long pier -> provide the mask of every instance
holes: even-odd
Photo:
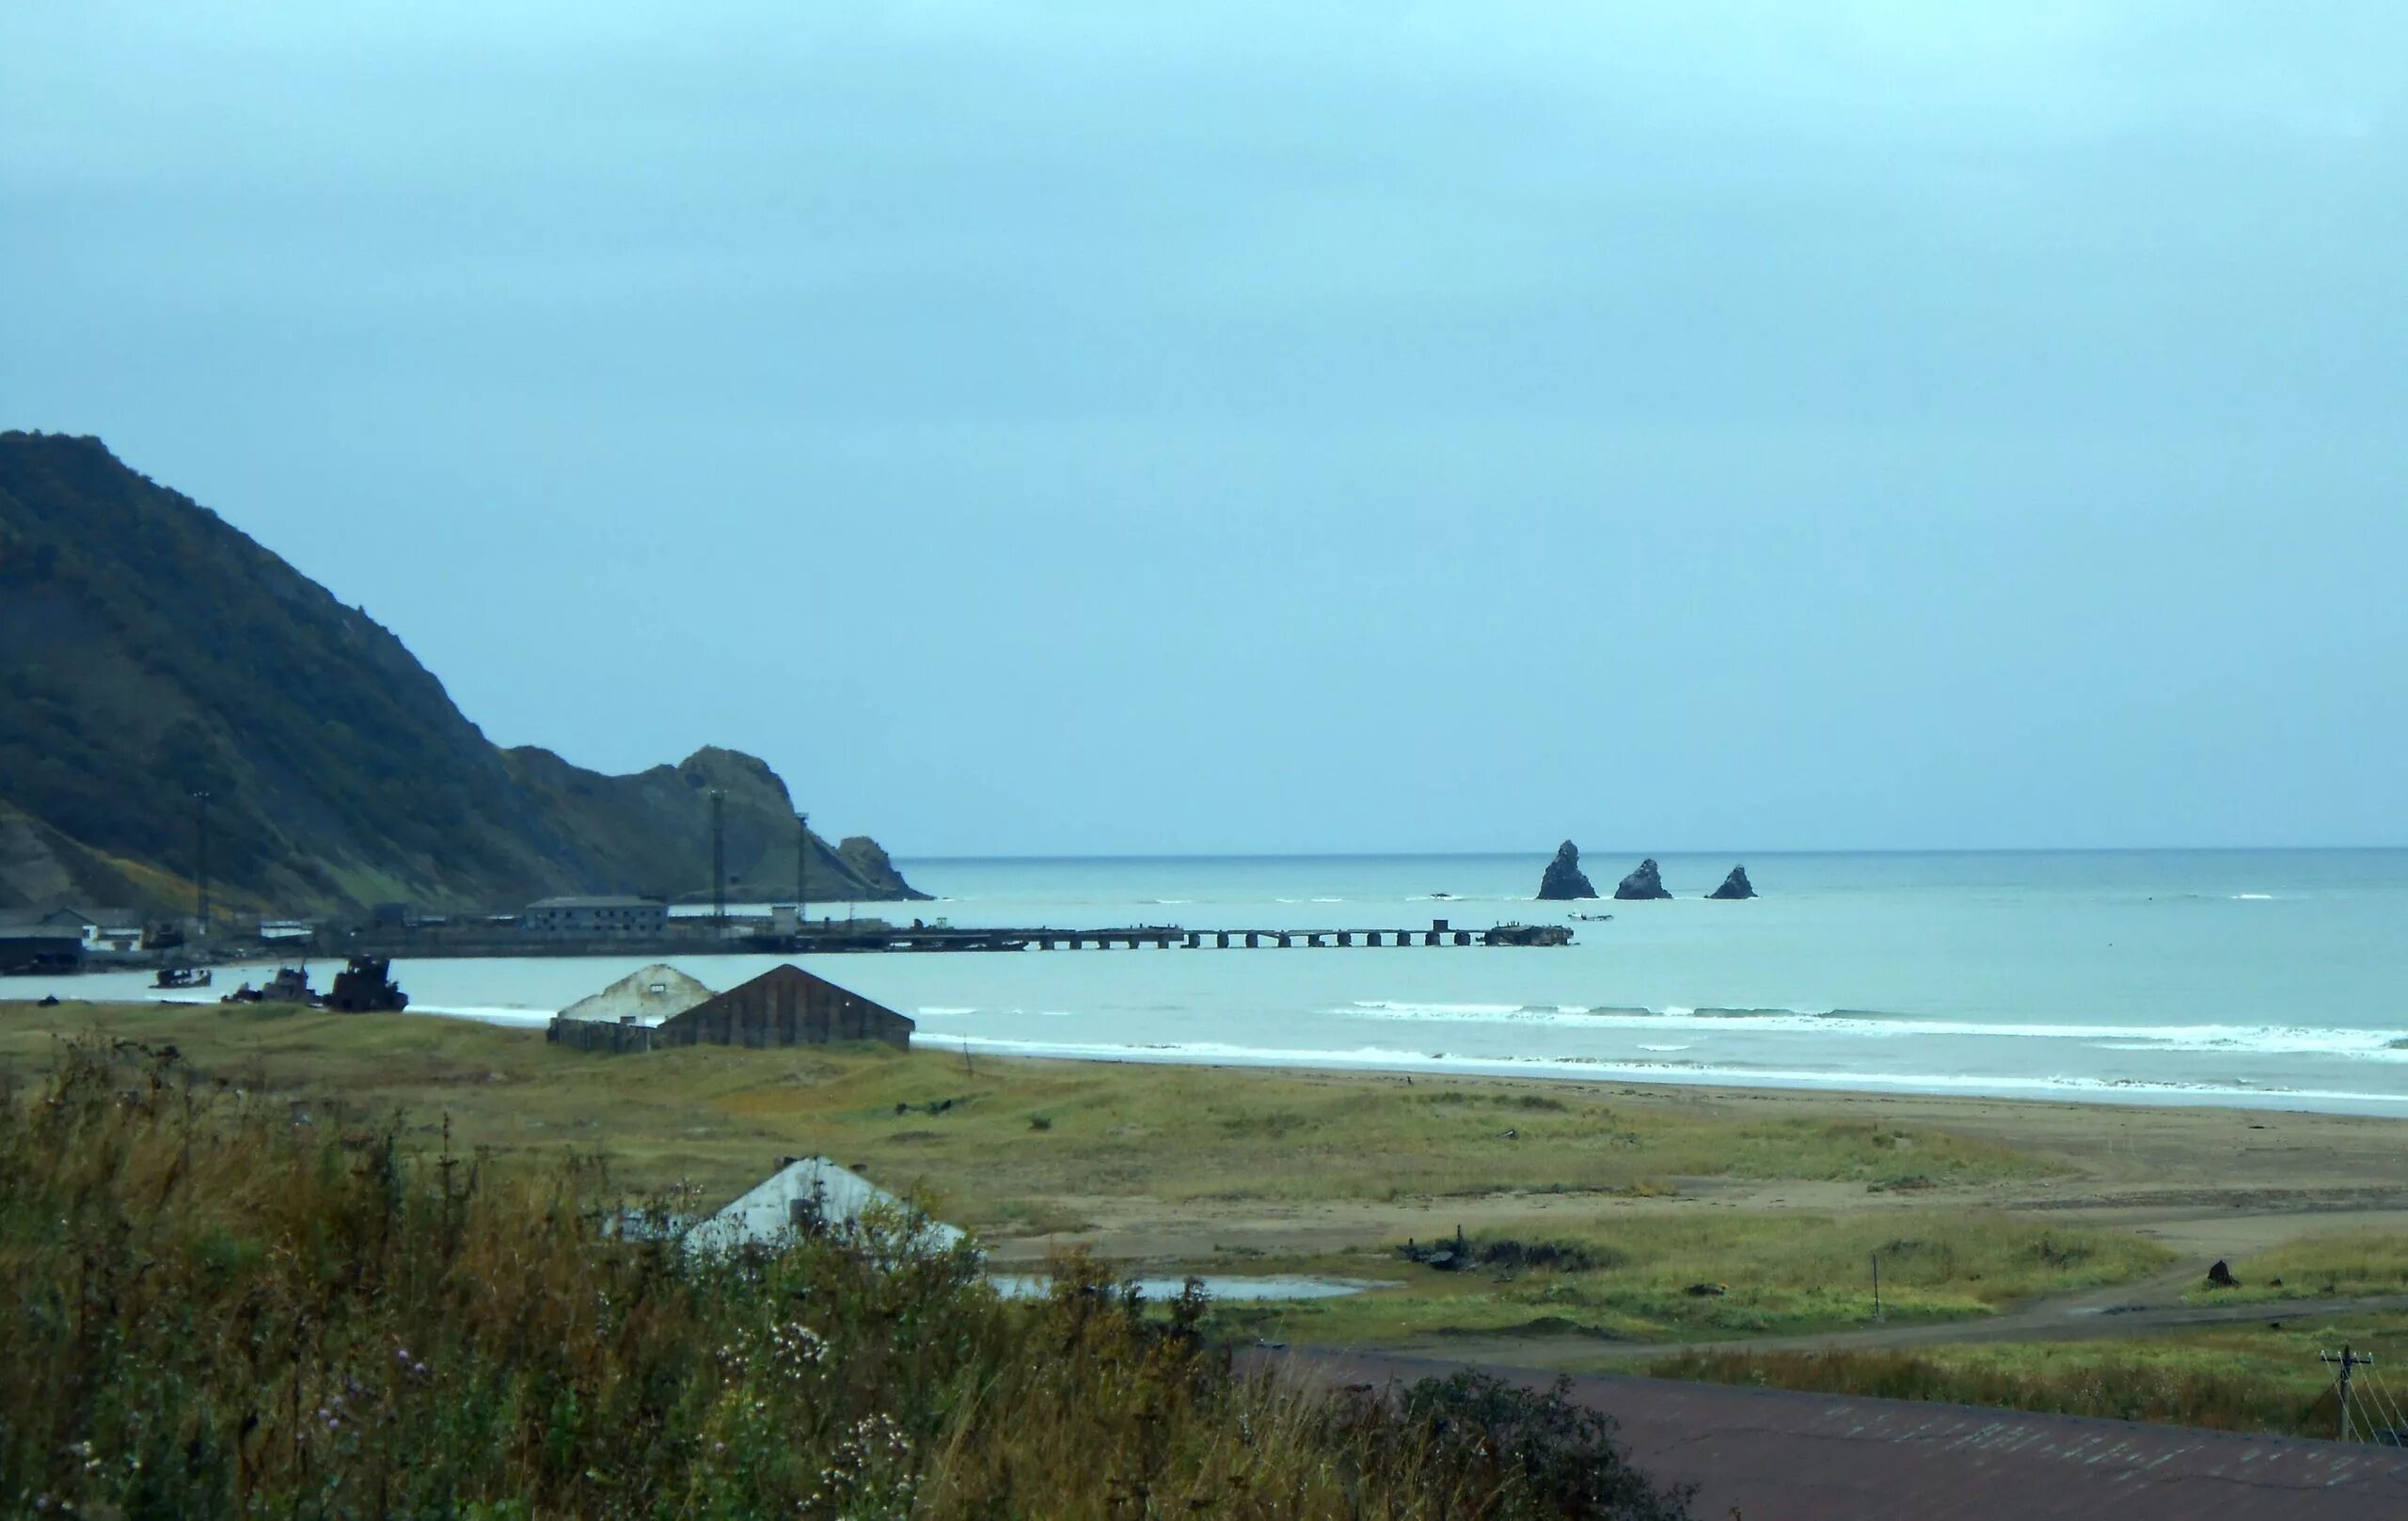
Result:
[[[197,961],[225,961],[281,955],[376,954],[401,960],[441,959],[646,957],[664,959],[688,956],[984,953],[1102,949],[1256,949],[1435,946],[1542,947],[1570,944],[1574,931],[1563,925],[1500,924],[1477,931],[1434,919],[1425,927],[1315,928],[1274,927],[1194,928],[1168,925],[1101,927],[975,927],[921,924],[817,922],[778,934],[761,921],[715,927],[705,919],[671,921],[680,927],[668,935],[563,937],[497,933],[473,936],[356,935],[336,946],[309,949],[215,947],[216,955],[189,958]]]
[[[825,937],[800,936],[799,951],[874,950],[897,952],[1113,949],[1223,949],[1445,946],[1554,946],[1571,943],[1572,931],[1564,926],[1498,925],[1485,930],[1456,928],[1447,920],[1434,920],[1428,928],[1192,928],[1177,926],[1140,926],[1101,929],[1025,928],[961,928],[914,926],[831,944]]]

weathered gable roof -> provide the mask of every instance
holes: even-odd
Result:
[[[782,1008],[790,1015],[813,1008],[832,1026],[821,1038],[886,1038],[890,1030],[908,1035],[917,1029],[914,1020],[788,961],[774,967],[674,1017],[679,1025],[707,1024],[725,1012],[745,1020],[754,1018],[765,1008]],[[843,1033],[848,1025],[856,1027],[854,1035]]]
[[[714,990],[695,978],[665,963],[654,963],[626,975],[597,993],[562,1009],[560,1018],[615,1022],[631,1017],[646,1024],[658,1022],[716,997]]]

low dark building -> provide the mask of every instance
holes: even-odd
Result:
[[[655,1031],[656,1046],[711,1044],[762,1048],[850,1041],[880,1041],[907,1051],[915,1024],[911,1018],[858,996],[789,962],[664,1021]]]
[[[87,948],[81,925],[20,924],[0,926],[0,974],[81,972]]]

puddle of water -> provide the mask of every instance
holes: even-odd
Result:
[[[1209,1297],[1224,1302],[1257,1302],[1330,1298],[1354,1294],[1380,1285],[1365,1282],[1299,1275],[1226,1276],[1204,1275],[1202,1281]],[[1041,1275],[992,1275],[989,1280],[1003,1297],[1009,1299],[1041,1298],[1050,1291],[1051,1279]],[[1183,1291],[1183,1278],[1142,1278],[1134,1281],[1148,1299],[1174,1299]]]

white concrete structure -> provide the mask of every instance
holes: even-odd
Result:
[[[909,1208],[904,1201],[827,1158],[790,1159],[767,1180],[691,1228],[686,1239],[689,1250],[725,1251],[751,1244],[769,1245],[822,1224],[838,1228],[858,1223],[865,1212],[878,1208],[902,1213]],[[911,1244],[929,1253],[948,1251],[966,1239],[962,1230],[933,1220],[922,1222]]]
[[[716,991],[689,975],[665,963],[655,963],[638,970],[603,990],[561,1010],[560,1019],[656,1024],[714,997]]]

